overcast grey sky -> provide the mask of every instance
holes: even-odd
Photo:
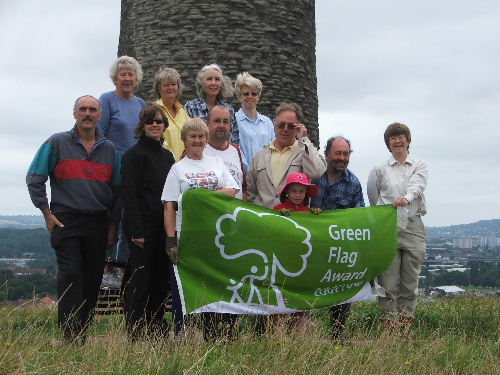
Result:
[[[407,124],[412,130],[411,154],[428,161],[429,183],[426,193],[429,214],[424,218],[425,225],[436,226],[474,222],[481,219],[499,218],[500,196],[500,111],[499,4],[497,0],[408,0],[403,2],[398,0],[316,0],[317,62],[320,134],[322,145],[329,136],[341,134],[351,139],[353,148],[350,168],[359,178],[365,190],[369,171],[390,156],[383,141],[383,132],[388,124],[397,121]],[[116,56],[119,34],[120,0],[54,1],[19,0],[0,3],[0,88],[1,133],[0,142],[0,214],[37,214],[29,199],[24,180],[27,169],[38,147],[52,133],[69,129],[73,125],[72,108],[74,99],[83,94],[99,95],[114,88],[108,77],[109,66]]]

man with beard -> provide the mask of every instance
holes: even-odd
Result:
[[[246,194],[247,188],[245,172],[247,168],[245,158],[238,145],[228,141],[232,125],[231,120],[231,115],[228,109],[222,105],[216,105],[210,110],[206,121],[209,131],[208,142],[205,148],[204,155],[219,156],[224,162],[232,176],[238,184],[240,189],[234,197],[246,200]]]
[[[350,155],[352,153],[350,141],[342,136],[336,136],[328,139],[325,149],[325,157],[327,161],[327,170],[320,178],[314,179],[311,182],[318,186],[319,190],[318,194],[312,200],[310,206],[320,208],[323,210],[330,210],[352,208],[365,206],[363,196],[361,184],[356,176],[347,168],[349,163]],[[343,331],[346,318],[350,308],[350,303],[330,306],[330,316],[332,328],[332,338],[337,339]]]

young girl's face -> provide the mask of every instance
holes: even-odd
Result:
[[[297,183],[291,183],[287,188],[287,194],[288,200],[295,204],[299,205],[302,204],[305,198],[307,191],[307,187],[304,185]]]

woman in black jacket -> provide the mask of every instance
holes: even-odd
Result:
[[[162,134],[168,126],[168,121],[161,108],[149,102],[140,113],[140,121],[136,129],[137,143],[124,154],[121,167],[124,214],[123,218],[131,252],[126,269],[124,292],[124,308],[127,332],[131,339],[162,337],[168,332],[168,326],[164,318],[166,301],[170,288],[169,268],[171,264],[164,250],[165,244],[165,235],[163,223],[163,206],[160,198],[168,172],[175,161],[171,152],[162,147]]]

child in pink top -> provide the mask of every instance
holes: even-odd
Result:
[[[308,177],[302,173],[290,173],[286,179],[285,186],[277,193],[280,197],[281,204],[275,205],[272,209],[279,210],[283,216],[289,216],[292,211],[309,211],[310,209],[308,206],[310,198],[316,196],[318,192],[318,188],[316,185],[309,183]],[[300,312],[292,313],[288,315],[284,314],[279,314],[271,316],[270,319],[275,324],[280,322],[284,319],[290,320],[287,322],[296,327],[300,333],[306,333],[308,316],[304,311]],[[321,210],[319,209],[311,209],[314,214],[319,214]]]
[[[290,211],[308,211],[310,210],[308,206],[310,198],[316,196],[318,192],[318,188],[316,185],[309,183],[308,177],[302,173],[290,173],[286,179],[285,186],[277,193],[280,197],[281,204],[275,205],[273,209],[281,211],[285,216],[289,215]]]

